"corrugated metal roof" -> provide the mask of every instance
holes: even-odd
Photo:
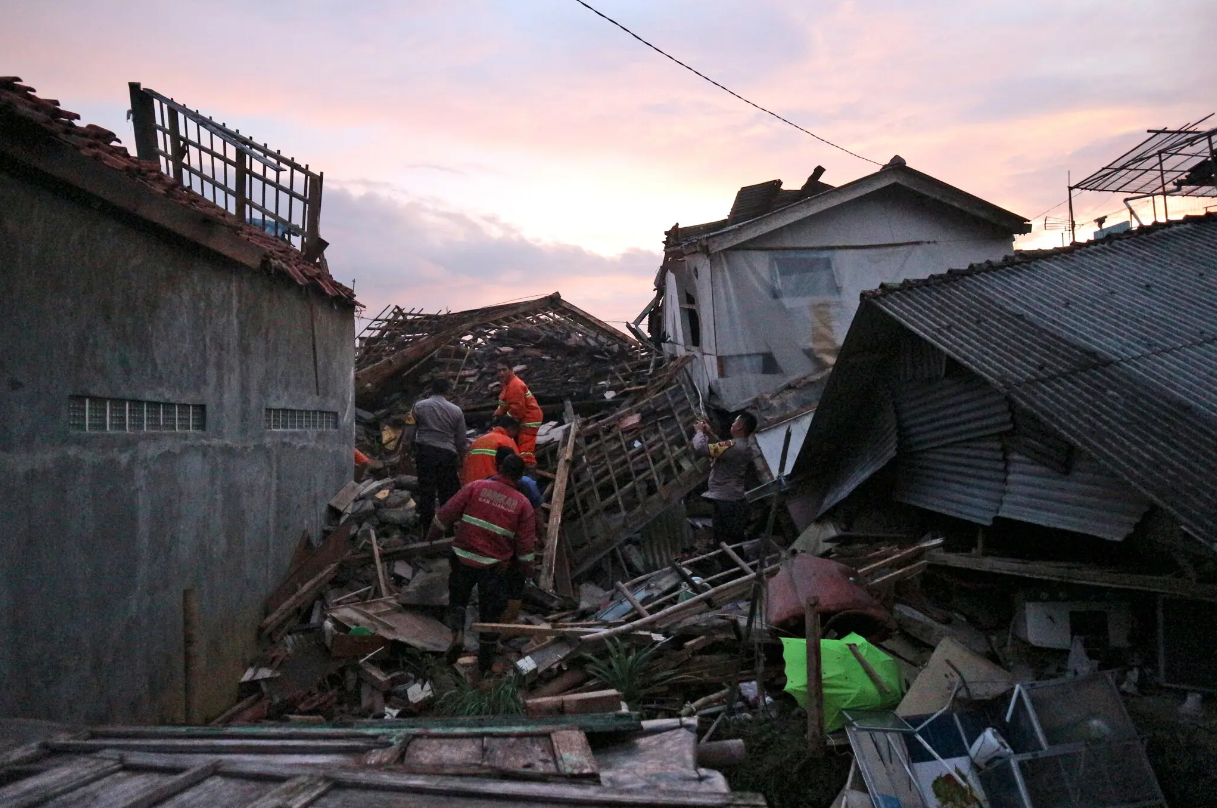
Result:
[[[900,430],[900,447],[902,451],[919,451],[975,438],[1007,432],[1013,427],[1009,405],[1003,395],[977,377],[969,375],[901,385],[897,388],[894,399]]]
[[[1211,484],[1217,470],[1217,217],[1211,215],[1111,236],[1098,243],[1056,251],[1030,259],[1015,258],[903,284],[897,289],[866,295],[862,310],[877,309],[927,340],[989,382],[1175,516],[1190,533],[1217,545],[1217,488]]]
[[[991,524],[998,512],[1005,492],[1006,476],[1005,458],[1000,440],[995,435],[900,455],[898,477],[893,496],[896,500],[986,525]]]
[[[1112,540],[1122,540],[1131,532],[1150,505],[1149,501],[1087,455],[1077,457],[1069,474],[1061,474],[1017,452],[1008,451],[1006,489],[998,514],[1002,517],[1093,535]]]

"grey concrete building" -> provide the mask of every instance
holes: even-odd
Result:
[[[295,249],[200,198],[150,164],[129,156],[104,129],[74,125],[72,116],[14,80],[0,78],[0,529],[0,716],[107,722],[171,722],[183,720],[183,590],[194,589],[199,607],[199,719],[213,716],[232,703],[242,668],[253,652],[264,598],[284,574],[303,530],[318,535],[325,502],[351,476],[354,294]]]

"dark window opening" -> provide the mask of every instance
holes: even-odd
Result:
[[[780,375],[782,371],[774,356],[771,352],[767,352],[720,357],[720,376],[725,378],[752,375]]]

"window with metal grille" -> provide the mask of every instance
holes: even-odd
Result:
[[[205,405],[102,398],[72,395],[69,399],[68,424],[70,431],[99,432],[200,432],[206,429]]]
[[[276,408],[266,408],[264,423],[267,430],[338,430],[338,416],[337,412]]]

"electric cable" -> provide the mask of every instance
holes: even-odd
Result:
[[[604,14],[583,0],[574,0],[579,4],[661,55],[736,98],[751,106],[804,133],[823,143],[861,160],[880,166],[884,164],[856,153],[814,133],[778,114],[742,96],[659,48],[620,23]]]

